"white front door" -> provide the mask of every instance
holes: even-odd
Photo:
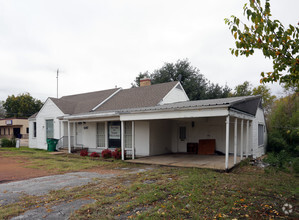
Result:
[[[82,145],[82,123],[78,124],[80,123],[76,123],[76,144],[78,145]]]
[[[187,123],[179,123],[178,126],[178,134],[177,132],[178,136],[177,138],[178,142],[178,147],[177,152],[187,152]]]

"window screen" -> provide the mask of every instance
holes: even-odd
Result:
[[[264,144],[264,125],[260,124],[258,126],[258,144],[259,146]]]

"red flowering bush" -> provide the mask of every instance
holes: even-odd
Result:
[[[88,156],[88,150],[84,149],[80,151],[80,156]]]
[[[100,155],[96,152],[92,152],[90,155],[90,157],[100,157]]]
[[[103,158],[108,159],[106,158],[111,158],[112,155],[111,150],[107,149],[106,149],[101,152],[103,153],[101,153]]]
[[[121,149],[120,148],[116,148],[112,153],[112,156],[116,159],[120,159],[121,157]]]

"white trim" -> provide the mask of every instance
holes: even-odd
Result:
[[[229,114],[226,118],[226,141],[225,148],[226,146],[225,153],[225,167],[226,171],[228,169],[229,155],[229,124],[230,118]]]
[[[121,88],[118,89],[118,90],[113,93],[104,100],[90,111],[95,111],[95,110],[106,102],[110,99],[116,94],[123,89]]]
[[[122,160],[126,159],[125,158],[125,148],[124,143],[125,145],[124,136],[125,136],[124,133],[124,121],[121,121],[121,152]]]
[[[71,143],[70,130],[70,123],[68,120],[68,153],[71,153],[71,144],[70,141]]]
[[[256,117],[249,114],[241,111],[239,111],[235,109],[229,109],[230,116],[236,117],[241,119],[252,120]]]
[[[235,118],[234,131],[234,166],[237,162],[237,118]]]
[[[110,112],[106,113],[102,113],[90,114],[74,115],[69,116],[65,116],[64,119],[70,120],[74,119],[72,120],[79,119],[89,119],[101,117],[118,116],[119,114],[115,112]]]
[[[242,159],[243,161],[243,146],[244,142],[243,138],[244,132],[243,130],[244,126],[244,121],[242,118],[241,123],[241,141],[240,139],[241,143],[240,156],[241,161]]]
[[[136,122],[132,121],[132,158],[134,161],[135,157],[135,123]]]
[[[246,134],[247,132],[246,139],[246,158],[248,158],[249,150],[249,120],[247,120],[247,125]]]
[[[187,110],[179,110],[173,111],[175,110],[170,110],[163,112],[150,112],[136,113],[126,114],[120,115],[120,120],[123,121],[130,121],[145,120],[166,119],[170,119],[187,118],[208,117],[227,116],[228,114],[228,109],[226,108],[220,108],[214,109],[216,108],[206,108],[208,109]]]

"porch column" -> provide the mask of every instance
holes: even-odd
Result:
[[[125,152],[125,148],[124,143],[125,143],[124,138],[125,137],[124,132],[124,123],[125,122],[121,121],[121,152],[122,160],[126,159],[125,158],[125,154],[124,156]]]
[[[244,143],[243,136],[243,121],[244,121],[242,118],[241,123],[241,138],[240,142],[241,140],[241,144],[240,155],[242,161],[243,159],[243,141]]]
[[[230,117],[229,114],[226,118],[226,144],[225,159],[225,169],[228,169],[229,153],[229,121]]]
[[[105,122],[105,130],[104,128],[105,132],[105,149],[108,149],[108,124],[106,120]]]
[[[249,148],[248,150],[249,146],[249,120],[247,120],[247,123],[246,134],[247,132],[246,137],[246,158],[248,158],[248,154]]]
[[[134,161],[135,157],[135,127],[134,129],[135,125],[133,120],[132,122],[132,158]]]
[[[76,122],[73,122],[73,144],[75,148],[76,143],[77,145],[76,138],[76,131],[77,133],[76,129],[77,131],[76,126]]]
[[[71,143],[70,130],[70,123],[68,120],[67,124],[68,122],[68,153],[71,153]]]
[[[237,162],[237,118],[235,118],[234,133],[234,166]]]

